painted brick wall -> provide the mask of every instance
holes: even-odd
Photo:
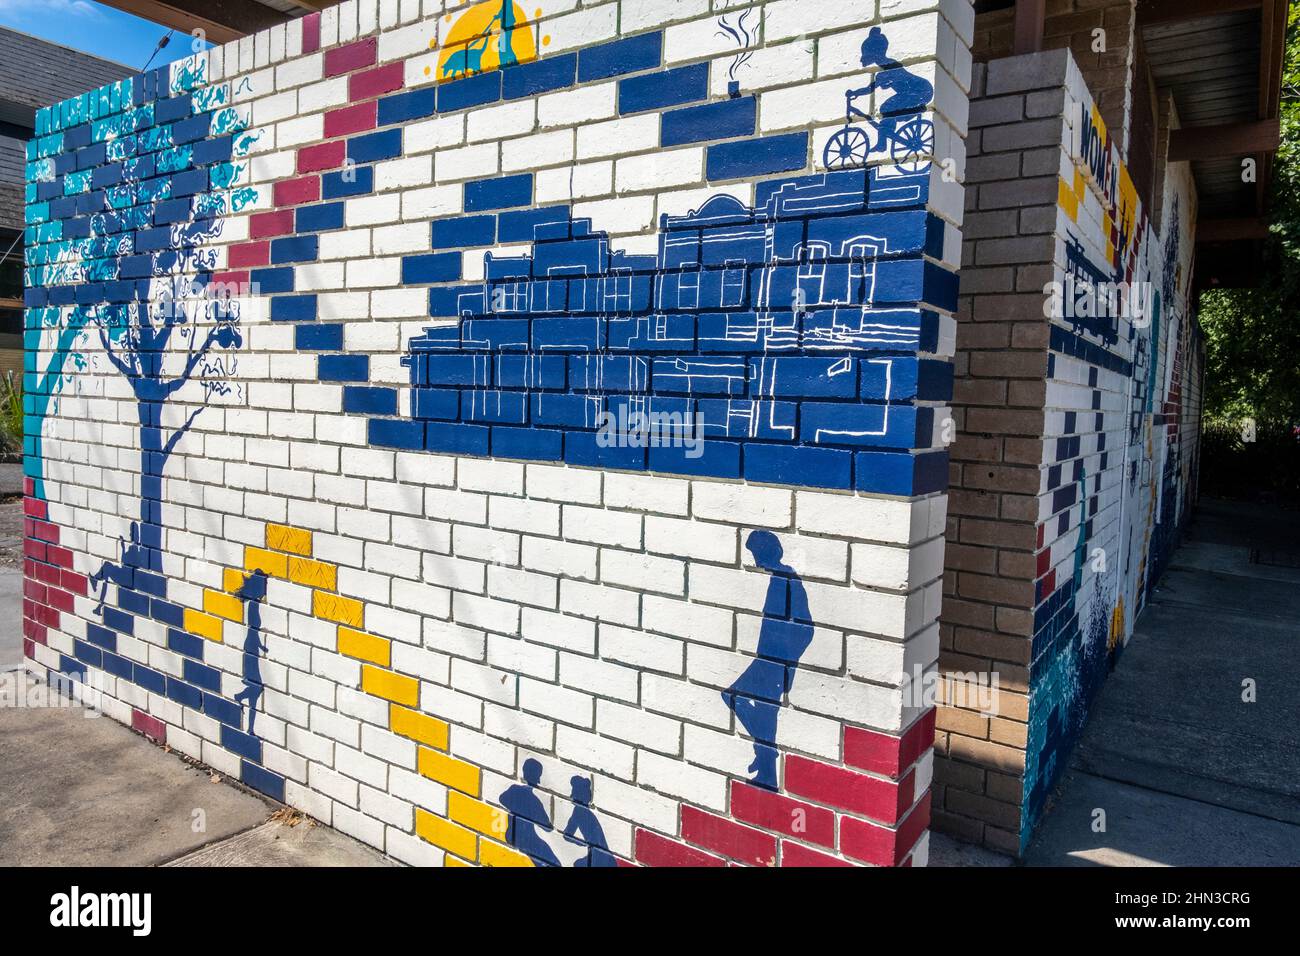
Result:
[[[993,715],[950,701],[938,713],[936,824],[953,833],[1011,853],[1023,852],[1108,669],[1116,664],[1195,495],[1201,353],[1190,288],[1196,193],[1187,163],[1160,162],[1161,216],[1155,223],[1128,174],[1117,134],[1109,131],[1070,51],[1055,50],[980,64],[974,69],[955,414],[964,425],[954,446],[940,668],[950,685],[962,674],[996,675],[1001,691]],[[1048,283],[1069,277],[1080,283],[1066,298],[1102,283],[1125,283],[1146,299],[1142,311],[1105,319],[1083,310],[1073,316],[1052,309]]]
[[[922,689],[938,655],[949,410],[972,14],[965,0],[731,3],[702,0],[474,5],[362,0],[241,40],[44,111],[28,154],[28,520],[25,646],[33,664],[99,690],[106,713],[409,863],[908,865],[926,860],[934,712]],[[647,413],[677,425],[652,447],[639,426]],[[846,113],[846,90],[863,113],[888,112],[881,128]]]

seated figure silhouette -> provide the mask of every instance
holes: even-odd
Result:
[[[255,737],[254,723],[258,703],[264,688],[260,670],[260,656],[267,649],[262,637],[260,627],[260,603],[265,599],[267,590],[267,576],[263,570],[257,570],[248,576],[235,595],[246,603],[247,609],[246,618],[248,626],[243,651],[243,670],[244,688],[232,698],[248,707],[247,732]]]
[[[513,785],[503,792],[500,799],[501,805],[510,813],[505,842],[542,865],[559,866],[559,861],[550,846],[537,830],[539,826],[546,832],[554,831],[552,822],[535,790],[542,778],[542,766],[535,758],[529,758],[523,765],[524,784]]]
[[[879,66],[868,86],[848,92],[850,100],[867,96],[877,90],[890,90],[893,94],[881,103],[879,110],[883,117],[878,127],[880,138],[875,149],[883,150],[892,139],[900,116],[919,113],[929,104],[934,92],[932,84],[925,79],[912,73],[896,61],[887,56],[888,40],[879,27],[873,27],[861,48],[862,67]]]
[[[590,806],[592,798],[591,779],[578,775],[571,777],[571,798],[575,806],[563,832],[565,839],[572,843],[590,848],[587,855],[574,863],[578,867],[616,867],[616,861],[609,852],[602,826]]]
[[[792,684],[799,662],[811,643],[813,631],[805,588],[799,576],[782,561],[783,549],[777,536],[766,530],[754,530],[747,538],[746,545],[758,566],[770,574],[756,656],[746,669],[721,696],[754,742],[754,760],[749,766],[753,783],[771,789],[777,789],[777,755],[775,741],[780,708]]]

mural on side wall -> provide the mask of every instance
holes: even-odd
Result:
[[[630,253],[567,204],[539,204],[532,172],[464,182],[463,213],[430,220],[429,250],[401,256],[401,286],[427,289],[429,325],[405,346],[409,403],[389,380],[372,378],[371,355],[344,349],[343,322],[328,320],[297,268],[320,261],[320,235],[344,228],[344,202],[377,193],[377,164],[403,156],[403,128],[418,119],[577,84],[577,54],[545,59],[545,80],[523,70],[545,44],[518,4],[491,0],[461,13],[445,33],[435,85],[406,91],[389,75],[351,74],[375,105],[373,124],[328,147],[299,146],[294,177],[250,188],[246,162],[258,139],[244,102],[256,94],[246,80],[209,84],[199,56],[47,112],[30,152],[29,259],[29,340],[51,359],[39,377],[31,369],[28,462],[36,520],[47,517],[41,419],[62,393],[113,372],[125,379],[137,417],[139,501],[120,532],[116,555],[79,575],[53,524],[33,525],[32,552],[48,585],[93,598],[96,609],[58,669],[83,680],[92,667],[214,719],[244,782],[283,801],[287,779],[265,756],[284,744],[287,667],[271,618],[272,589],[288,581],[311,595],[305,616],[331,630],[337,654],[359,664],[361,692],[385,702],[391,732],[417,742],[419,773],[452,788],[451,804],[501,864],[615,866],[591,777],[575,774],[553,791],[554,772],[533,756],[521,761],[517,780],[489,798],[482,769],[450,755],[449,723],[420,709],[420,681],[395,667],[392,642],[365,629],[369,603],[339,593],[339,566],[323,559],[307,529],[267,522],[263,541],[241,545],[242,565],[220,567],[221,586],[169,588],[165,483],[173,458],[210,407],[246,402],[235,357],[247,345],[241,293],[258,288],[271,325],[292,330],[295,350],[315,360],[316,382],[342,385],[342,412],[365,420],[371,447],[838,488],[901,496],[921,496],[945,487],[948,456],[935,448],[936,404],[951,399],[951,365],[940,356],[950,347],[956,276],[941,267],[945,224],[927,209],[934,124],[923,115],[934,88],[887,57],[888,38],[874,27],[862,44],[862,65],[880,67],[871,85],[848,92],[848,103],[888,91],[881,120],[854,109],[879,135],[858,163],[832,152],[810,175],[811,134],[758,135],[756,99],[738,91],[756,26],[745,13],[717,25],[737,42],[728,99],[709,101],[707,69],[662,69],[661,33],[620,40],[601,69],[618,80],[621,111],[662,113],[661,147],[703,143],[709,182],[726,182],[687,214],[660,217],[656,252]],[[753,792],[787,791],[789,763],[777,747],[780,724],[815,627],[806,587],[774,532],[753,529],[743,542],[767,582],[755,652],[719,694],[753,757],[733,781]],[[924,809],[899,833],[911,782],[863,778],[889,795],[848,813],[869,834],[856,860],[900,863],[924,827]],[[138,622],[163,629],[180,673],[165,673],[128,651]],[[434,815],[416,807],[416,833],[457,857],[474,858]],[[914,723],[907,739],[875,734],[914,761],[929,745],[933,720]],[[638,862],[665,851],[662,837],[640,828],[632,855]],[[24,631],[34,645],[60,620],[52,608]],[[247,214],[247,235],[222,245],[232,215]],[[201,592],[201,607],[181,602],[175,591]],[[831,767],[798,755],[806,775]],[[698,456],[689,439],[709,438]]]
[[[1190,291],[1181,279],[1191,271],[1184,259],[1187,202],[1195,195],[1185,169],[1170,165],[1164,182],[1163,221],[1157,231],[1097,109],[1079,79],[1066,100],[1073,140],[1067,147],[1076,167],[1072,179],[1060,178],[1058,206],[1067,221],[1059,241],[1063,247],[1066,310],[1051,326],[1047,404],[1062,420],[1061,434],[1048,440],[1046,520],[1038,528],[1039,559],[1031,679],[1031,705],[1021,837],[1026,840],[1082,728],[1105,675],[1115,664],[1157,575],[1164,541],[1172,540],[1183,517],[1180,504],[1163,508],[1160,500],[1185,493],[1186,476],[1175,463],[1178,425],[1182,415],[1175,370],[1188,321]],[[1087,386],[1088,407],[1064,405],[1068,391],[1053,392],[1056,382]]]

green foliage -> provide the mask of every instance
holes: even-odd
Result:
[[[0,382],[0,436],[6,451],[12,454],[21,454],[23,446],[24,410],[23,402],[22,377],[9,371]]]
[[[1287,422],[1300,420],[1300,269],[1300,5],[1292,5],[1289,14],[1281,112],[1281,142],[1273,168],[1270,199],[1271,237],[1264,244],[1261,282],[1257,288],[1208,290],[1201,295],[1199,317],[1206,343],[1206,413],[1211,419],[1250,416]]]

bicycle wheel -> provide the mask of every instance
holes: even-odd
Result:
[[[870,149],[870,144],[866,133],[860,129],[850,126],[836,132],[827,142],[823,155],[823,165],[830,170],[865,165]]]
[[[918,172],[929,165],[934,146],[934,125],[928,120],[914,117],[895,132],[890,151],[895,165],[906,172]]]

